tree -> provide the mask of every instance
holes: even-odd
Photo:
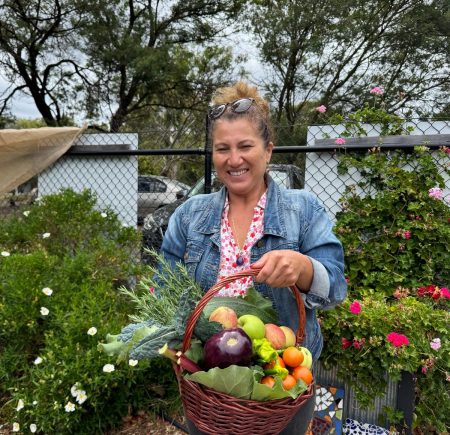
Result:
[[[0,68],[11,85],[0,96],[0,114],[4,113],[13,97],[22,92],[31,96],[47,125],[65,125],[70,117],[70,102],[74,103],[77,97],[72,86],[74,80],[88,83],[86,71],[76,58],[77,30],[80,22],[80,10],[69,0],[2,0],[0,11]]]
[[[83,49],[88,58],[88,65],[95,73],[97,79],[89,92],[92,107],[101,107],[102,101],[111,112],[110,123],[110,131],[117,131],[125,122],[129,116],[142,110],[156,108],[197,109],[199,104],[205,105],[205,95],[217,80],[217,75],[230,67],[230,59],[228,51],[214,47],[214,41],[217,36],[222,34],[228,22],[234,18],[239,11],[242,4],[242,0],[222,1],[208,0],[165,2],[141,2],[130,0],[125,3],[118,0],[112,2],[98,1],[89,3],[95,12],[90,15],[83,35],[87,43]],[[213,62],[217,67],[216,71],[200,67],[205,63]]]
[[[263,84],[276,102],[276,118],[280,122],[285,118],[289,125],[293,126],[311,102],[338,107],[345,112],[362,104],[371,87],[378,85],[385,89],[385,105],[388,110],[414,109],[432,96],[438,107],[444,102],[450,85],[448,70],[449,26],[441,25],[443,19],[447,24],[449,19],[448,7],[445,1],[401,0],[325,0],[320,2],[291,0],[259,0],[253,2],[248,17],[257,38],[261,59],[271,73],[271,79]],[[316,121],[312,111],[310,122]]]
[[[219,1],[203,0],[143,2],[138,0],[94,0],[90,1],[82,0],[3,0],[0,15],[0,64],[11,86],[1,97],[0,114],[17,93],[24,92],[32,96],[39,111],[48,125],[61,125],[72,110],[85,111],[90,118],[108,110],[110,131],[119,131],[129,116],[147,108],[195,108],[200,101],[196,98],[206,93],[199,88],[208,90],[217,77],[210,69],[207,77],[202,76],[198,63],[212,60],[212,53],[221,59],[213,59],[217,66],[230,68],[229,52],[215,48],[215,38],[223,34],[229,22],[237,15],[244,0]]]

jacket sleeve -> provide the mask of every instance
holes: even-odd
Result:
[[[313,280],[310,290],[305,296],[305,306],[311,309],[315,308],[328,309],[332,308],[340,303],[345,299],[347,292],[347,285],[344,274],[344,254],[342,245],[333,232],[333,225],[324,207],[317,198],[312,193],[309,197],[312,206],[308,207],[310,214],[307,218],[308,223],[306,231],[300,245],[301,253],[308,256],[312,263],[314,272]]]

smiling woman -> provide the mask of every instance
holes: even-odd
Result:
[[[218,292],[219,296],[237,297],[246,295],[249,288],[253,287],[261,294],[271,299],[281,324],[298,331],[299,314],[291,288],[295,286],[305,294],[306,322],[304,346],[309,349],[315,362],[320,355],[323,340],[315,312],[317,308],[330,308],[341,302],[346,294],[342,246],[332,231],[332,224],[322,205],[315,196],[302,190],[281,188],[268,173],[274,143],[268,102],[261,97],[256,89],[243,82],[238,82],[234,86],[218,89],[213,98],[209,112],[210,126],[209,134],[215,171],[223,186],[217,193],[192,196],[176,209],[170,218],[161,249],[164,258],[170,263],[182,263],[205,292],[221,280],[233,274],[251,268],[256,268],[254,275],[246,275],[228,284]],[[283,435],[301,435],[306,431],[314,409],[314,394],[283,431]],[[194,422],[187,420],[191,434],[201,434]]]

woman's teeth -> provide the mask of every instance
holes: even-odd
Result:
[[[247,169],[242,169],[244,170],[234,171],[229,171],[229,174],[232,176],[239,176],[247,172]]]

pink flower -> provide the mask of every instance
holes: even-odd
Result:
[[[347,339],[348,338],[342,337],[341,340],[341,345],[343,349],[346,349],[352,346],[352,341]]]
[[[352,344],[354,348],[359,349],[361,349],[365,343],[365,338],[363,338],[360,340],[354,339]]]
[[[450,292],[448,288],[442,288],[440,289],[441,297],[443,298],[450,299]]]
[[[411,235],[411,232],[408,230],[404,230],[406,231],[403,231],[402,235],[404,239],[410,239]]]
[[[152,294],[154,294],[155,290],[155,288],[153,287],[149,287],[149,292]]]
[[[442,189],[438,188],[439,187],[435,187],[428,190],[429,197],[441,200],[443,199],[443,193]]]
[[[379,95],[383,95],[384,94],[384,90],[380,87],[377,86],[373,88],[370,91],[371,94]]]
[[[361,311],[361,303],[360,305],[359,301],[355,300],[350,305],[350,312],[353,314],[359,314]]]
[[[320,113],[325,113],[327,109],[326,106],[322,105],[321,105],[317,107],[316,106],[315,110]]]
[[[424,374],[426,374],[428,370],[428,367],[424,366],[421,368],[421,372]]]
[[[392,332],[387,335],[387,340],[392,343],[395,347],[400,347],[404,345],[408,345],[409,344],[409,340],[408,339],[405,335],[394,332]]]
[[[335,140],[335,144],[340,145],[342,145],[346,143],[346,140],[343,138],[338,138]]]
[[[434,350],[438,350],[441,346],[441,342],[440,338],[434,338],[430,343],[431,348]]]
[[[346,277],[345,280],[348,285],[350,282],[350,278],[348,277]]]

